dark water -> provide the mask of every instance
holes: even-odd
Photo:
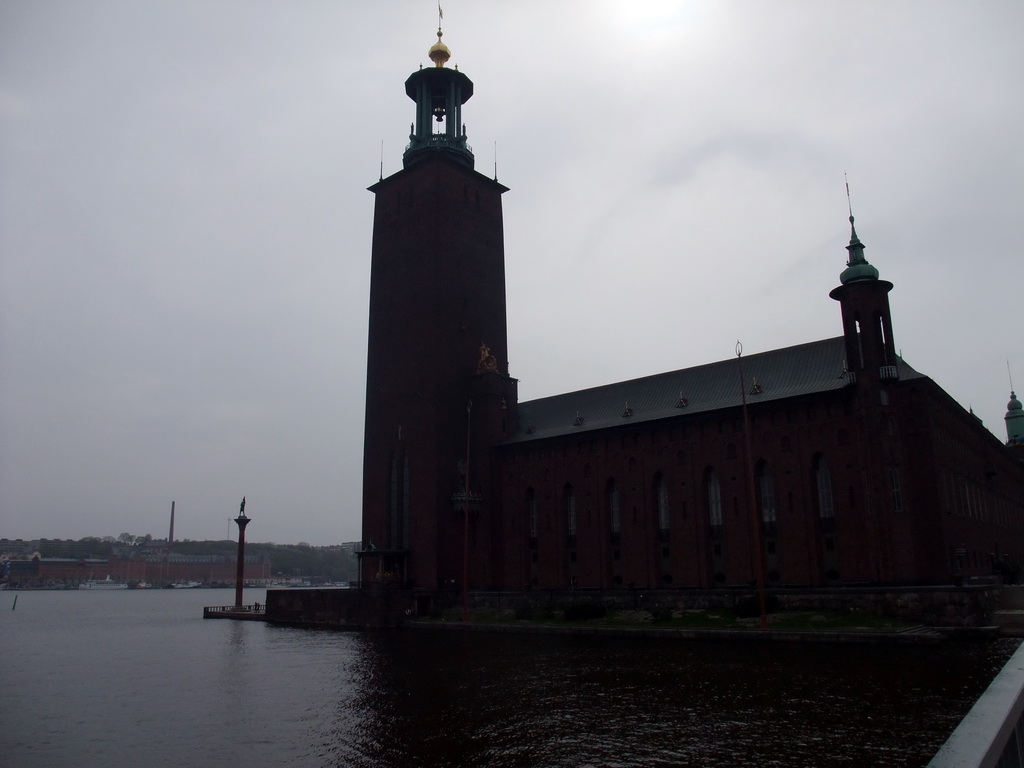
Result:
[[[456,634],[416,631],[364,634],[320,632],[201,619],[201,606],[233,602],[232,590],[152,590],[148,591],[0,593],[0,765],[12,768],[238,766],[379,766],[398,768],[459,766],[923,766],[1016,647],[1017,641],[914,648],[723,644],[678,641]],[[263,592],[251,591],[246,600],[261,599]]]

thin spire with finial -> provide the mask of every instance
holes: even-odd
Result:
[[[852,211],[852,204],[847,174],[844,170],[844,179],[848,203],[849,219],[851,226],[851,245],[860,244],[860,242],[855,229],[855,220]]]
[[[1016,391],[1013,385],[1012,376],[1009,360],[1007,358],[1006,364],[1007,366],[1008,376],[1011,392]]]
[[[846,248],[849,254],[846,264],[847,268],[840,274],[840,281],[844,285],[850,282],[869,281],[878,280],[879,275],[877,269],[868,263],[864,256],[865,247],[858,237],[855,227],[855,221],[852,211],[852,205],[847,174],[844,170],[844,178],[848,202],[849,220],[851,228],[851,236],[849,244]]]
[[[438,28],[436,33],[438,40],[436,44],[432,46],[428,54],[429,58],[433,61],[437,68],[443,67],[450,58],[451,54],[450,49],[442,42],[443,32],[442,28],[443,12],[440,3],[438,3]]]

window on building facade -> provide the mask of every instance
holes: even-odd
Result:
[[[893,510],[896,513],[903,513],[903,506],[900,476],[897,468],[893,467],[890,470],[890,480],[892,500]]]
[[[408,456],[405,456],[403,462],[402,499],[402,520],[401,524],[402,532],[402,548],[408,548],[410,543],[409,539],[410,523],[409,525],[410,509],[410,496],[409,461]]]
[[[834,508],[830,471],[826,460],[824,456],[819,456],[816,462],[815,469],[815,477],[818,500],[819,516],[823,519],[833,519],[835,515]]]
[[[668,530],[670,526],[670,517],[668,493],[667,483],[662,475],[658,474],[655,478],[655,490],[657,502],[658,516],[658,525],[660,530]]]
[[[709,517],[710,524],[714,527],[719,527],[723,525],[723,521],[721,497],[721,488],[717,475],[713,469],[709,469],[707,476],[707,486]]]
[[[775,523],[777,518],[775,498],[774,482],[770,471],[766,463],[762,462],[758,468],[758,483],[760,495],[763,521],[766,523]]]
[[[577,531],[576,509],[574,493],[571,485],[567,484],[564,490],[564,501],[568,535],[575,536]]]
[[[613,534],[617,534],[621,532],[621,518],[618,488],[614,479],[609,479],[607,486],[607,496],[610,518],[610,529]]]
[[[408,548],[409,488],[409,469],[407,456],[397,454],[392,456],[390,479],[389,501],[390,521],[390,534],[389,545],[394,548]]]

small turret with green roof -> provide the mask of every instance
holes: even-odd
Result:
[[[864,246],[859,239],[854,224],[854,217],[851,213],[849,219],[851,226],[851,239],[847,249],[850,254],[846,269],[840,274],[840,280],[843,285],[856,281],[873,280],[879,280],[879,271],[864,258]]]
[[[1014,391],[1011,391],[1011,396],[1007,406],[1007,411],[1005,417],[1008,444],[1024,444],[1024,407],[1019,399],[1017,399]]]

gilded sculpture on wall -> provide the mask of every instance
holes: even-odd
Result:
[[[477,373],[492,372],[497,372],[497,361],[486,344],[481,343],[479,350],[479,359],[477,367]]]

